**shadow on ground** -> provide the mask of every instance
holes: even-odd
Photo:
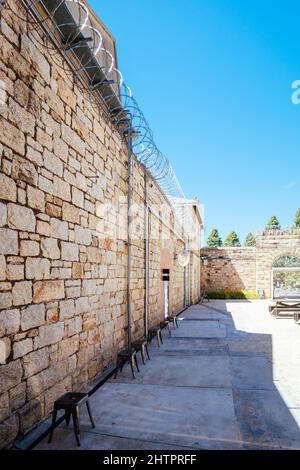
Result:
[[[288,320],[277,321],[269,316],[266,301],[212,301],[206,304],[193,306],[180,316],[179,329],[172,331],[172,337],[164,336],[164,345],[160,349],[153,344],[150,351],[151,359],[142,369],[136,380],[132,380],[129,368],[125,368],[123,373],[116,380],[112,379],[92,396],[91,403],[97,429],[92,429],[84,409],[81,416],[81,449],[129,450],[146,449],[300,449],[300,399],[299,354],[298,347],[300,331],[299,326]],[[53,441],[50,446],[43,440],[36,449],[77,449],[72,430],[63,425],[55,431]]]

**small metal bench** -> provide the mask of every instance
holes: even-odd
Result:
[[[160,326],[152,328],[151,327],[148,331],[148,335],[147,340],[148,344],[151,344],[152,340],[152,339],[156,337],[158,347],[160,347],[160,343],[162,343],[163,345],[161,330]]]
[[[144,338],[143,339],[131,342],[132,346],[132,347],[136,352],[136,353],[140,351],[141,353],[142,361],[145,366],[145,355],[147,355],[149,361],[150,359],[148,348],[147,340],[148,339]]]
[[[170,322],[167,320],[160,322],[160,327],[161,331],[165,329],[167,329],[170,337],[171,335],[171,333]],[[163,341],[162,342],[163,344]]]
[[[201,295],[200,301],[201,303],[205,301],[206,300],[208,302],[210,302],[210,299],[208,294],[204,291]]]
[[[169,321],[169,323],[173,325],[174,331],[177,328],[179,328],[178,320],[176,315],[171,315],[166,318],[167,321]]]
[[[129,351],[130,350],[125,350],[118,353],[117,360],[115,376],[115,380],[116,379],[119,371],[122,372],[123,368],[126,363],[129,363],[131,367],[131,371],[134,380],[136,378],[135,375],[134,367],[136,366],[137,371],[140,372],[139,369],[137,358],[137,354],[136,350],[133,348]]]
[[[54,402],[54,408],[52,417],[52,421],[50,433],[48,443],[52,443],[51,442],[56,424],[57,414],[59,410],[65,410],[65,415],[66,425],[69,425],[71,416],[72,416],[76,441],[78,446],[80,446],[80,434],[79,411],[79,407],[84,404],[86,404],[87,409],[91,423],[93,428],[95,428],[95,424],[92,416],[89,401],[89,396],[87,393],[71,392],[65,394]]]

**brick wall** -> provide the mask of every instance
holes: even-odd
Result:
[[[118,351],[126,346],[127,226],[120,233],[119,220],[113,210],[122,202],[127,205],[127,168],[126,145],[102,112],[93,108],[76,87],[71,77],[64,74],[34,38],[37,32],[28,32],[26,23],[13,16],[8,8],[3,9],[0,22],[0,88],[1,92],[0,115],[0,344],[5,346],[5,363],[0,368],[0,447],[8,446],[19,434],[24,434],[49,415],[55,399],[67,390],[79,390],[115,359]],[[184,248],[186,242],[173,232],[167,241],[163,239],[164,222],[151,215],[149,323],[155,325],[162,317],[161,290],[162,248],[168,248],[171,261],[171,302],[174,312],[184,308],[184,270],[175,263],[175,255]],[[133,240],[132,255],[133,339],[143,335],[145,286],[145,241],[143,235]],[[140,163],[134,162],[134,204],[143,204],[145,195],[145,169]],[[149,206],[155,208],[167,202],[155,182],[149,182]],[[194,273],[192,301],[198,300],[199,274],[199,253],[195,251],[192,269]],[[144,219],[140,214],[135,221],[144,232]],[[9,0],[16,10],[21,3]],[[103,214],[103,205],[109,208]]]

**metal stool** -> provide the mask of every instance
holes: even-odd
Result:
[[[149,361],[150,359],[149,353],[148,351],[147,340],[148,339],[144,338],[143,339],[132,342],[132,346],[136,353],[140,351],[141,353],[142,361],[145,366],[145,351],[146,353]]]
[[[205,300],[208,302],[210,302],[210,299],[207,293],[204,291],[201,296],[200,302],[203,302],[203,304]]]
[[[160,326],[161,330],[167,329],[170,337],[171,335],[171,333],[170,322],[166,320],[162,322],[161,321]]]
[[[159,325],[158,327],[152,328],[148,330],[148,336],[147,340],[149,345],[151,343],[153,338],[156,337],[157,341],[158,347],[160,347],[160,343],[164,344],[163,343],[161,331],[161,329]]]
[[[179,326],[178,322],[177,317],[176,315],[172,315],[167,317],[167,321],[168,321],[173,324],[174,331],[177,328],[179,328]]]
[[[125,363],[130,363],[133,379],[137,378],[135,377],[134,366],[136,366],[138,372],[140,372],[139,369],[137,358],[136,350],[132,349],[130,351],[126,350],[120,352],[117,357],[117,362],[116,366],[115,379],[117,378],[118,372],[118,371],[122,372]]]
[[[77,445],[80,446],[80,435],[79,412],[79,407],[84,404],[86,404],[90,420],[93,428],[95,428],[95,424],[92,416],[89,401],[89,395],[85,393],[71,392],[65,394],[54,402],[54,409],[53,411],[51,428],[49,437],[48,442],[49,443],[51,442],[56,423],[57,412],[62,409],[65,410],[65,419],[68,427],[70,420],[72,414],[75,437],[76,437]]]

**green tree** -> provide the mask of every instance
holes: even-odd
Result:
[[[231,231],[227,237],[224,242],[224,246],[229,247],[240,247],[241,245],[241,244],[237,235],[236,232],[232,231]]]
[[[300,228],[300,208],[299,208],[296,213],[294,221],[295,225],[295,227]]]
[[[249,232],[245,240],[245,246],[247,247],[251,247],[255,246],[256,242],[254,235],[253,236],[252,232]]]
[[[221,237],[220,237],[217,229],[213,229],[207,240],[207,246],[213,248],[222,246],[222,241]]]
[[[270,219],[266,227],[267,230],[277,229],[281,229],[280,224],[277,217],[274,214]]]

